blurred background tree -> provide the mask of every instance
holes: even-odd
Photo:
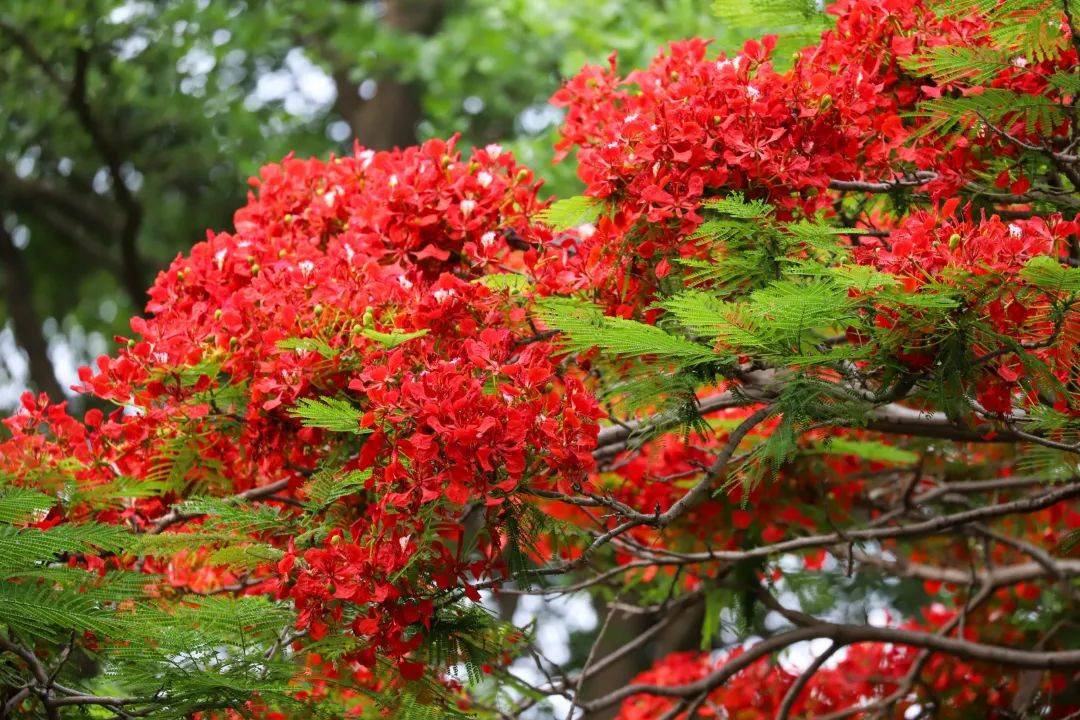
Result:
[[[576,192],[573,164],[551,165],[552,134],[561,114],[546,101],[562,80],[586,62],[602,62],[614,48],[623,67],[642,65],[666,41],[694,35],[722,37],[724,24],[703,0],[396,0],[385,1],[211,0],[6,0],[0,14],[0,278],[3,284],[0,344],[0,406],[11,406],[26,386],[60,398],[74,379],[75,368],[110,348],[112,335],[127,331],[124,319],[143,308],[146,290],[158,270],[211,229],[226,229],[256,168],[289,152],[318,155],[349,152],[354,139],[376,150],[460,132],[463,145],[500,141],[547,178],[550,193],[564,196]]]

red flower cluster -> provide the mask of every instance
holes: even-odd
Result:
[[[136,318],[120,353],[80,372],[81,389],[119,407],[107,416],[94,409],[79,423],[60,406],[27,397],[0,447],[0,470],[40,488],[73,480],[85,489],[131,477],[160,484],[161,494],[106,508],[77,504],[51,514],[43,524],[92,518],[155,532],[180,525],[170,507],[195,492],[223,496],[274,488],[259,498],[289,516],[300,505],[313,531],[296,540],[262,531],[251,539],[274,544],[281,560],[254,568],[245,590],[290,599],[309,638],[350,631],[360,642],[341,665],[307,657],[310,674],[346,672],[374,683],[377,659],[390,659],[406,679],[419,678],[426,630],[458,591],[478,601],[477,582],[502,577],[509,543],[507,528],[538,494],[559,498],[549,510],[605,531],[636,514],[663,513],[707,472],[727,438],[722,428],[751,414],[746,406],[715,417],[710,438],[667,437],[620,455],[597,476],[593,456],[601,413],[590,387],[529,320],[531,293],[506,290],[508,270],[534,283],[535,294],[578,293],[599,299],[621,316],[654,319],[661,311],[648,303],[679,259],[703,252],[694,237],[706,200],[735,191],[773,203],[781,220],[840,212],[835,180],[884,182],[917,171],[933,202],[966,184],[991,154],[1014,153],[1027,128],[1006,128],[1012,140],[964,129],[947,146],[906,115],[921,100],[981,91],[958,82],[936,85],[909,58],[936,46],[974,47],[988,42],[981,16],[942,17],[920,0],[840,0],[836,26],[783,73],[772,66],[773,39],[747,43],[735,57],[712,57],[702,39],[673,44],[647,68],[621,78],[614,66],[587,68],[554,97],[568,111],[560,152],[576,148],[587,195],[605,206],[597,220],[556,236],[535,218],[546,205],[531,174],[495,145],[461,155],[450,140],[387,153],[362,150],[330,161],[289,159],[264,168],[231,233],[212,234],[160,274],[150,291],[149,318]],[[1008,414],[1025,391],[1023,351],[1075,388],[1076,346],[1056,338],[1080,337],[1080,327],[1052,321],[1048,306],[1058,298],[1027,280],[1023,270],[1036,255],[1056,258],[1078,225],[1061,219],[976,219],[952,201],[896,219],[879,209],[888,238],[859,237],[853,255],[915,293],[946,286],[957,308],[984,323],[971,345],[979,358],[976,393],[983,414]],[[834,432],[856,442],[866,434],[839,422],[796,433],[802,452],[777,458],[768,483],[702,496],[676,523],[642,522],[609,535],[616,562],[666,557],[660,550],[737,550],[776,542],[851,518],[854,508],[880,519],[895,476],[885,462],[823,449]],[[820,672],[794,705],[794,714],[835,713],[893,692],[912,666],[914,650],[880,644],[853,646]],[[714,690],[699,713],[743,718],[772,717],[798,675],[762,659]],[[920,678],[951,707],[1005,708],[1016,688],[977,667],[934,656]],[[864,328],[903,337],[885,349],[915,374],[934,367],[940,323],[869,300]],[[166,558],[72,560],[161,572],[175,589],[209,592],[242,580],[204,548]],[[672,655],[638,679],[659,685],[692,683],[741,653]],[[1072,47],[1053,57],[1003,68],[987,86],[1042,94],[1050,72],[1077,63]],[[1011,522],[1018,535],[1058,544],[1080,516],[1063,503]],[[848,391],[839,375],[881,370],[855,352],[852,360],[797,368],[797,372]],[[1040,599],[1038,584],[997,590],[994,609],[964,627],[973,638],[976,624]],[[642,562],[642,583],[661,571],[697,590],[708,568]],[[623,705],[622,719],[659,717],[672,700],[644,696]],[[757,426],[746,444],[758,442],[799,413],[777,404],[777,416]],[[968,568],[973,550],[966,541],[937,549]],[[921,463],[907,494],[938,489]],[[1005,172],[998,187],[1022,198],[1028,181]],[[938,628],[952,617],[935,605],[915,627]],[[315,488],[338,482],[345,489],[320,508]],[[820,548],[801,556],[803,568],[818,570],[829,556]],[[999,543],[992,560],[1019,563],[1017,548]],[[1003,644],[1021,638],[1019,629],[988,632]],[[996,449],[968,456],[1007,465]],[[771,361],[739,357],[740,367],[757,369]],[[923,590],[937,596],[942,582],[931,579]],[[184,530],[197,533],[199,520],[186,516]],[[1055,398],[1057,412],[1079,411]],[[580,558],[584,544],[561,550]],[[699,383],[716,381],[705,368]]]
[[[89,432],[57,408],[39,409],[8,422],[16,435],[5,447],[4,458],[13,462],[15,448],[52,445],[51,460],[85,456],[102,482],[115,470],[136,477],[157,477],[171,458],[166,448],[180,443],[201,457],[196,465],[171,469],[181,482],[200,482],[224,495],[286,479],[293,496],[324,457],[344,457],[344,472],[370,472],[362,489],[339,501],[355,518],[348,532],[334,531],[319,548],[289,551],[279,564],[280,592],[294,600],[315,638],[349,606],[353,632],[370,640],[365,658],[372,662],[375,649],[401,659],[423,640],[416,629],[431,620],[433,594],[488,574],[503,561],[497,520],[513,510],[507,498],[521,483],[554,487],[586,482],[600,411],[576,378],[556,375],[549,344],[532,340],[524,309],[481,282],[487,272],[522,264],[503,236],[521,230],[541,204],[530,174],[494,145],[462,158],[449,142],[431,141],[421,147],[379,154],[364,150],[327,162],[293,159],[264,168],[258,194],[236,216],[236,232],[213,235],[161,274],[151,291],[150,318],[131,321],[136,337],[114,358],[100,358],[97,375],[87,368],[81,373],[84,390],[137,411],[118,410]],[[335,396],[349,400],[359,414],[354,434],[300,427],[290,411],[301,398]],[[168,508],[156,498],[137,502],[126,514],[147,528]],[[220,570],[186,566],[171,578],[203,589]],[[473,549],[463,542],[465,515],[480,527]],[[36,432],[48,420],[52,440]]]
[[[877,645],[855,645],[832,667],[826,667],[819,671],[792,708],[792,717],[815,717],[879,699],[894,690],[915,657],[915,652],[906,648]],[[787,692],[800,674],[767,658],[755,662],[726,681],[709,694],[707,702],[698,711],[699,718],[738,718],[748,720],[770,720],[775,717]],[[738,658],[744,653],[738,649],[732,652],[715,655],[691,652],[675,653],[662,658],[650,669],[636,677],[633,683],[666,686],[683,685],[701,680],[726,663]],[[659,696],[641,695],[626,701],[617,716],[617,720],[648,720],[663,716],[674,704],[671,699]]]
[[[1007,222],[996,216],[978,221],[971,218],[956,217],[957,200],[946,203],[940,212],[918,211],[906,216],[889,234],[888,243],[873,237],[863,238],[855,253],[858,259],[892,275],[921,284],[933,280],[946,280],[950,270],[979,275],[994,275],[1006,281],[1014,281],[1030,259],[1040,255],[1058,256],[1067,248],[1066,239],[1077,232],[1077,223],[1062,220],[1060,216],[1052,217],[1049,222],[1039,216]]]
[[[288,590],[316,638],[325,631],[324,616],[340,617],[344,607],[362,608],[351,627],[390,655],[402,655],[421,641],[419,634],[403,640],[406,627],[431,620],[431,593],[471,582],[500,566],[503,546],[496,527],[512,509],[509,498],[521,484],[561,486],[585,482],[597,428],[595,403],[575,378],[556,378],[547,345],[537,342],[518,347],[502,309],[506,296],[445,274],[401,317],[408,330],[427,329],[427,334],[386,352],[368,352],[347,387],[365,400],[361,427],[371,429],[362,449],[345,470],[372,471],[368,486],[374,497],[361,508],[348,536],[333,534],[323,546],[302,553],[305,564]],[[463,540],[465,517],[472,502],[485,523],[471,557]],[[294,553],[279,566],[283,572],[293,571]]]
[[[956,216],[957,200],[951,200],[939,211],[916,211],[904,217],[890,233],[887,242],[872,237],[863,239],[855,253],[858,260],[892,275],[913,290],[934,282],[960,291],[964,304],[982,309],[997,334],[1026,344],[1028,351],[1049,364],[1062,383],[1069,382],[1074,371],[1075,347],[1054,341],[1058,335],[1072,336],[1075,328],[1055,328],[1047,313],[1049,295],[1025,284],[1020,274],[1032,259],[1041,256],[1056,258],[1067,252],[1069,239],[1077,233],[1077,224],[1054,215],[1047,220],[1038,216],[1006,222],[996,216],[976,221],[968,210],[965,217]],[[988,339],[975,345],[976,354],[991,359],[978,383],[978,401],[993,413],[1010,413],[1025,370],[1020,357],[1012,352],[1004,352],[1000,343]],[[923,328],[909,322],[904,329],[909,346],[926,348],[908,353],[903,357],[913,368],[928,367],[935,360],[935,349],[922,336],[936,331],[931,325]],[[896,330],[896,313],[888,308],[882,308],[877,318],[878,325]],[[1069,412],[1069,405],[1062,400],[1057,409]]]
[[[710,57],[705,40],[695,39],[673,44],[647,68],[619,77],[612,57],[609,67],[588,66],[552,98],[568,112],[558,147],[563,155],[576,147],[580,173],[588,196],[608,201],[615,211],[588,231],[575,254],[550,274],[571,288],[575,277],[599,278],[616,299],[647,295],[667,270],[669,258],[698,252],[686,237],[701,221],[701,200],[735,190],[772,202],[786,214],[829,210],[833,200],[828,191],[832,180],[888,180],[922,170],[934,178],[925,188],[934,198],[950,194],[967,182],[990,155],[1015,154],[1017,148],[991,132],[953,136],[948,147],[932,134],[922,138],[915,133],[924,121],[905,119],[918,102],[953,92],[980,92],[983,86],[967,87],[960,81],[938,86],[910,61],[919,52],[941,46],[985,47],[988,24],[979,14],[941,17],[925,2],[906,0],[842,0],[828,9],[837,18],[835,28],[825,33],[818,45],[801,51],[789,72],[776,72],[770,58],[776,40],[749,41],[738,55]],[[1076,65],[1075,49],[1067,48],[1056,56],[1003,69],[988,86],[1035,94],[1045,91],[1052,72]],[[1026,138],[1029,130],[1018,124],[1015,135]],[[619,262],[629,254],[641,262]]]

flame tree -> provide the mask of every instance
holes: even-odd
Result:
[[[213,233],[160,273],[118,353],[80,371],[80,390],[116,409],[75,418],[43,398],[25,397],[0,450],[0,706],[5,717],[534,718],[556,697],[562,714],[630,718],[1068,718],[1080,713],[1077,596],[1080,471],[1080,247],[1077,235],[1080,137],[1075,9],[1056,0],[839,1],[821,38],[792,54],[767,36],[726,57],[696,38],[669,46],[644,70],[586,67],[552,99],[566,111],[558,153],[575,153],[585,194],[551,203],[529,171],[496,144],[462,153],[453,140],[321,160],[289,159],[264,167],[231,232]],[[497,600],[589,593],[605,611],[593,644],[573,668],[543,658],[532,626],[516,627],[491,610]],[[629,656],[647,657],[691,618],[693,647],[660,656],[636,680],[591,693],[591,680]],[[620,618],[637,617],[641,631],[614,644],[604,635]],[[510,670],[533,661],[539,683]]]

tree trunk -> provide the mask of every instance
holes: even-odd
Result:
[[[600,697],[631,683],[634,677],[651,666],[654,660],[674,652],[699,649],[701,626],[704,617],[704,602],[696,602],[678,609],[679,616],[650,643],[621,659],[589,679],[582,686],[581,699],[586,700]],[[596,656],[600,658],[616,650],[638,635],[647,631],[653,624],[662,620],[662,616],[649,618],[641,615],[617,615],[609,625]],[[589,720],[609,720],[618,714],[619,705],[583,716]],[[600,606],[601,616],[606,612],[606,608]]]
[[[55,401],[63,400],[65,396],[48,355],[48,345],[43,332],[41,321],[33,305],[33,287],[30,275],[21,252],[8,231],[0,223],[0,262],[3,266],[5,279],[4,288],[6,302],[13,326],[16,341],[28,354],[30,378],[34,386]]]
[[[336,109],[348,124],[357,140],[366,147],[379,150],[408,146],[418,142],[417,127],[423,115],[420,98],[421,88],[414,83],[403,82],[397,78],[397,68],[391,68],[381,76],[373,78],[377,84],[376,93],[369,99],[360,98],[358,85],[349,78],[349,68],[339,65],[332,74],[337,90]],[[392,0],[386,3],[385,22],[396,30],[427,36],[434,34],[442,22],[444,11],[444,0]]]
[[[581,700],[590,700],[607,694],[630,683],[631,679],[648,667],[651,661],[649,647],[644,647],[628,654],[603,670],[587,679],[582,685],[580,695]],[[638,635],[646,631],[651,625],[650,619],[640,615],[616,615],[609,624],[605,635],[597,649],[596,658],[600,659],[617,650]],[[616,716],[620,707],[616,706],[599,712],[588,713],[582,716],[588,720],[608,720]],[[597,609],[601,619],[605,616],[608,610],[602,603]]]

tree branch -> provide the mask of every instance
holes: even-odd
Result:
[[[672,415],[659,414],[645,419],[630,421],[620,425],[603,426],[598,434],[594,457],[599,461],[608,460],[627,448],[629,442],[636,434],[669,429],[680,424],[682,420]],[[726,392],[706,397],[698,401],[697,410],[701,416],[720,410],[748,405],[748,401],[730,392]]]
[[[746,550],[714,550],[698,553],[685,553],[680,556],[684,561],[737,561],[764,557],[807,549],[825,547],[853,541],[910,538],[930,535],[974,522],[1014,514],[1024,514],[1047,508],[1069,499],[1080,497],[1080,484],[1074,481],[1070,484],[1056,488],[1045,493],[1008,502],[985,506],[904,525],[888,527],[859,528],[824,534],[811,535],[760,546]]]
[[[120,234],[121,281],[137,309],[141,311],[145,303],[147,285],[143,274],[142,261],[138,253],[137,242],[143,215],[143,208],[127,184],[122,171],[123,157],[117,146],[107,135],[91,108],[86,93],[86,75],[89,62],[89,52],[81,48],[76,51],[75,74],[69,90],[68,101],[94,146],[105,162],[111,178],[113,194],[125,214]]]
[[[280,480],[233,495],[229,499],[239,501],[246,501],[263,498],[288,488],[289,480]],[[159,534],[172,525],[191,519],[201,517],[204,513],[185,513],[176,508],[156,519],[148,533],[153,534]]]
[[[829,184],[830,189],[842,191],[852,191],[876,193],[886,193],[900,188],[921,186],[937,178],[939,174],[929,171],[917,171],[911,174],[901,176],[889,181],[865,181],[830,179]]]
[[[1031,651],[981,643],[912,630],[821,622],[812,626],[795,628],[763,640],[700,680],[693,683],[676,686],[649,684],[629,685],[592,701],[580,704],[588,712],[596,712],[639,694],[681,698],[691,697],[714,690],[737,673],[762,658],[798,642],[816,639],[828,639],[841,646],[864,642],[887,643],[928,649],[968,660],[995,663],[1011,667],[1048,670],[1080,668],[1080,650],[1052,651]]]
[[[780,707],[776,716],[776,720],[787,720],[799,696],[817,672],[843,645],[834,642],[805,669],[791,686],[783,699]]]
[[[90,105],[86,90],[86,81],[90,58],[89,51],[79,47],[75,52],[75,62],[72,80],[67,82],[38,51],[30,38],[18,28],[0,20],[0,33],[6,34],[34,65],[38,67],[65,98],[66,103],[90,138],[92,145],[104,161],[112,182],[113,194],[123,213],[119,236],[121,264],[120,282],[140,310],[145,304],[146,288],[141,259],[136,246],[144,210],[124,179],[122,168],[124,161],[118,145],[109,137]]]
[[[0,193],[10,199],[16,207],[26,210],[39,205],[45,205],[61,213],[68,219],[100,235],[109,235],[120,230],[121,224],[114,214],[105,211],[99,203],[89,202],[81,195],[58,187],[42,180],[30,178],[21,178],[8,167],[0,165]]]

